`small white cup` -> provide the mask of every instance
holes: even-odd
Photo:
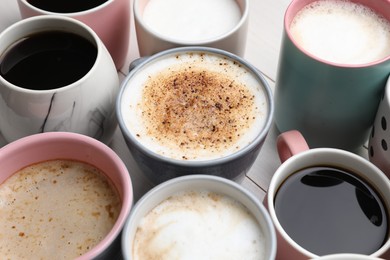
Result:
[[[122,237],[122,250],[124,259],[133,259],[132,254],[134,237],[139,223],[143,217],[160,203],[174,194],[179,192],[205,190],[228,196],[245,206],[258,222],[264,234],[265,252],[265,259],[274,259],[276,252],[276,238],[272,223],[267,212],[259,200],[248,191],[238,184],[234,182],[221,177],[202,175],[192,175],[177,178],[167,181],[155,187],[141,198],[134,207],[123,230]]]
[[[143,21],[143,11],[150,0],[135,0],[134,2],[133,9],[135,21],[135,25],[139,50],[141,56],[149,56],[161,51],[176,47],[187,46],[204,46],[222,49],[240,56],[244,56],[247,34],[249,10],[249,0],[238,0],[236,1],[241,10],[241,18],[237,24],[229,31],[223,34],[206,40],[192,41],[191,40],[187,41],[174,39],[154,30]]]

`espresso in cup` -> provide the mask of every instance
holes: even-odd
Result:
[[[97,47],[91,42],[85,38],[75,33],[62,31],[48,31],[28,35],[11,46],[0,57],[0,74],[4,79],[18,87],[35,90],[45,90],[63,87],[71,84],[79,80],[87,74],[91,69],[96,61],[97,55]]]
[[[234,60],[223,56],[206,52],[196,51],[190,52],[173,53],[155,60],[139,71],[128,82],[122,96],[121,111],[126,127],[137,142],[157,154],[174,160],[191,161],[206,161],[228,156],[246,147],[254,140],[265,125],[269,109],[266,99],[266,93],[259,88],[259,83],[253,73]]]
[[[170,196],[159,204],[144,216],[140,221],[133,240],[126,243],[133,243],[132,260],[143,259],[265,259],[265,238],[263,232],[256,219],[248,209],[242,204],[228,196],[205,190],[189,190],[179,192]]]
[[[316,166],[302,169],[294,173],[285,180],[276,193],[274,203],[276,215],[281,226],[294,241],[307,250],[317,255],[324,255],[349,252],[369,255],[380,249],[388,240],[389,217],[386,207],[380,194],[364,180],[347,170],[336,168],[332,166]]]
[[[0,212],[2,219],[0,223],[0,228],[2,235],[0,239],[0,256],[9,259],[27,259],[33,257],[45,259],[56,259],[59,255],[63,259],[73,259],[82,255],[90,250],[106,237],[113,227],[120,213],[122,203],[117,190],[101,170],[89,164],[72,160],[50,160],[28,166],[18,171],[0,185],[0,199],[1,203]]]
[[[390,21],[370,8],[364,5],[350,1],[338,0],[322,0],[310,3],[297,13],[290,26],[290,33],[296,43],[308,52],[317,57],[331,62],[345,64],[365,64],[383,59],[390,56]]]
[[[233,29],[239,22],[241,18],[241,11],[239,6],[235,0],[214,0],[212,1],[206,0],[149,0],[144,8],[142,18],[146,26],[149,26],[156,34],[160,34],[166,37],[182,42],[201,42],[215,38],[227,33]]]
[[[47,0],[27,0],[30,4],[36,7],[47,11],[61,13],[67,13],[80,12],[88,10],[101,5],[110,0],[90,0],[86,1],[72,0],[59,0],[55,1]]]

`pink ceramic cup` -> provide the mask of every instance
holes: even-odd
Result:
[[[275,206],[275,198],[278,191],[286,179],[295,173],[303,169],[318,166],[328,166],[346,170],[368,183],[381,196],[384,207],[387,212],[387,225],[390,221],[389,215],[390,203],[390,182],[384,174],[373,164],[362,157],[350,152],[344,150],[332,148],[321,148],[309,149],[304,137],[297,130],[291,130],[280,135],[277,140],[277,148],[282,164],[276,171],[271,180],[264,202],[269,212],[277,233],[277,242],[278,246],[276,259],[292,259],[297,260],[316,259],[320,256],[306,249],[292,239],[282,226],[276,213]],[[370,254],[371,257],[380,257],[386,259],[390,259],[390,248],[389,229],[381,247]],[[352,253],[356,254],[359,252],[333,252],[336,253]],[[352,218],[350,223],[354,223]],[[315,240],[314,236],[311,240]]]
[[[117,70],[123,67],[128,51],[130,32],[130,19],[131,9],[130,0],[108,0],[100,5],[88,10],[69,13],[61,13],[44,10],[30,4],[28,0],[18,0],[19,8],[22,18],[27,18],[32,16],[52,14],[62,15],[76,19],[86,24],[93,29],[105,45],[106,46],[114,61]]]
[[[30,165],[44,161],[56,159],[65,159],[81,161],[96,167],[105,173],[115,186],[121,198],[122,206],[117,220],[110,232],[94,247],[89,251],[78,258],[78,260],[101,259],[112,259],[117,256],[120,251],[120,233],[130,212],[133,202],[133,191],[130,176],[126,167],[122,161],[113,150],[104,144],[92,138],[80,134],[64,132],[47,132],[22,138],[7,145],[0,149],[0,163],[1,167],[0,180],[1,184],[9,177],[20,169]]]

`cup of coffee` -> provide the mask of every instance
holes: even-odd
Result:
[[[328,255],[320,257],[313,258],[313,260],[384,260],[384,259],[366,255],[356,254],[351,254],[345,253],[343,254],[336,254]]]
[[[207,46],[222,49],[240,56],[244,55],[246,43],[249,11],[249,0],[216,0],[212,1],[204,0],[135,0],[133,8],[137,38],[139,50],[141,56],[149,56],[161,51],[176,47],[185,46]]]
[[[371,1],[363,0],[351,1],[329,0],[324,1],[306,0],[293,0],[287,9],[284,18],[284,29],[275,88],[275,123],[278,129],[282,132],[295,129],[301,132],[311,147],[331,147],[354,151],[367,141],[385,84],[390,71],[390,2],[386,0]]]
[[[369,148],[368,150],[369,160],[382,170],[390,179],[390,137],[389,129],[390,115],[390,77],[386,86],[385,91],[380,102],[371,133],[369,139]]]
[[[365,159],[355,154],[344,150],[332,148],[321,148],[309,149],[303,136],[296,129],[280,134],[277,140],[278,151],[282,164],[276,171],[271,180],[265,202],[276,229],[278,244],[277,259],[310,259],[322,256],[342,253],[367,255],[389,259],[390,245],[389,233],[390,191],[390,181],[376,166]]]
[[[113,59],[117,70],[123,67],[127,57],[130,33],[130,17],[131,11],[130,0],[90,0],[86,1],[72,0],[62,0],[58,1],[44,0],[18,0],[18,5],[22,18],[26,18],[39,15],[60,15],[76,19],[86,24],[93,29],[105,45]]]
[[[237,56],[222,50],[204,47],[182,47],[161,52],[146,59],[130,72],[122,84],[116,108],[119,125],[130,151],[143,172],[153,183],[159,183],[175,177],[191,174],[209,174],[234,179],[239,178],[250,169],[260,150],[271,125],[273,110],[272,94],[268,85],[261,74],[249,63]]]
[[[259,200],[252,194],[237,183],[220,177],[203,175],[194,175],[176,178],[163,183],[155,187],[141,198],[134,207],[123,230],[122,237],[122,247],[124,259],[196,259],[274,259],[276,252],[276,238],[274,228],[267,212]]]
[[[0,228],[2,235],[0,239],[0,255],[7,259],[29,259],[33,256],[40,259],[54,259],[58,258],[83,260],[92,259],[113,259],[120,255],[120,234],[131,209],[133,200],[133,193],[131,179],[126,167],[119,157],[109,147],[97,140],[81,134],[65,132],[51,132],[31,135],[8,144],[0,149],[0,162],[1,166],[0,185],[0,200],[2,205],[0,211],[2,218]]]
[[[53,131],[68,131],[88,135],[106,143],[110,141],[117,126],[115,111],[115,103],[119,88],[119,82],[118,75],[111,57],[104,45],[94,31],[85,24],[74,19],[60,16],[48,15],[24,19],[10,26],[0,34],[0,131],[6,140],[10,142],[25,136],[37,133]]]

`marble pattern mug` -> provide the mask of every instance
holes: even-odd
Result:
[[[115,114],[115,102],[119,87],[119,81],[113,60],[102,42],[94,31],[85,24],[74,19],[60,16],[48,15],[28,18],[13,24],[0,34],[0,54],[4,53],[8,48],[21,39],[34,33],[52,31],[70,32],[78,35],[87,40],[95,46],[97,50],[96,58],[88,72],[78,80],[62,87],[42,90],[24,88],[14,84],[0,76],[0,131],[6,141],[10,142],[25,136],[42,132],[61,131],[74,132],[87,135],[106,143],[110,142],[117,125]],[[46,80],[44,75],[40,83]],[[26,75],[19,75],[20,79]]]

